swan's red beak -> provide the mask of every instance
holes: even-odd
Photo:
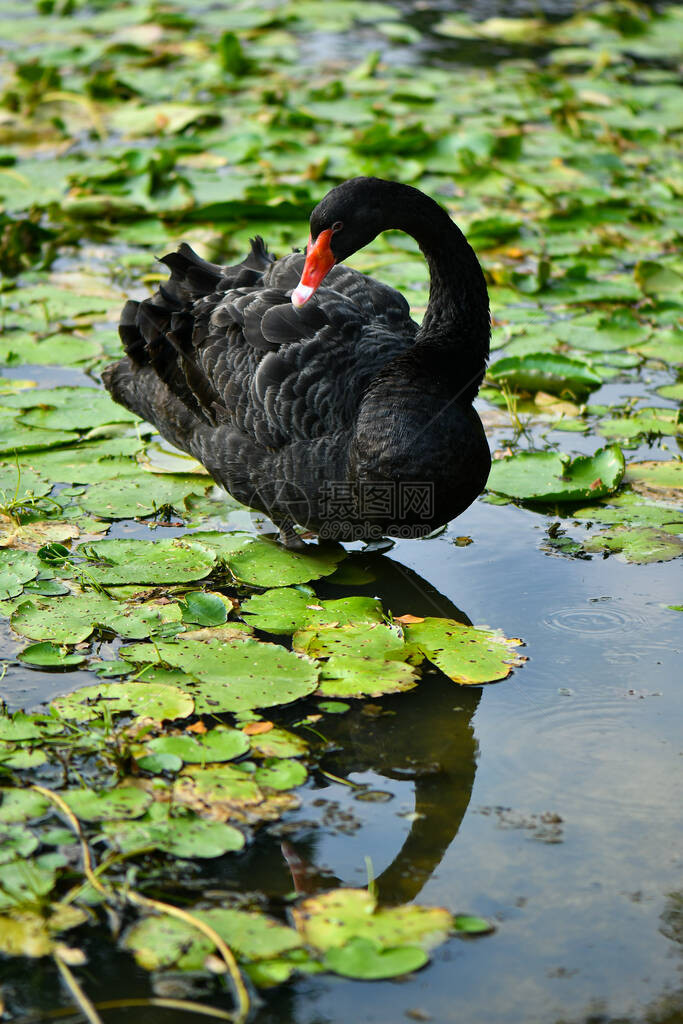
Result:
[[[306,259],[302,275],[299,283],[292,293],[291,298],[292,304],[296,307],[303,306],[314,293],[336,262],[330,247],[332,229],[327,229],[320,232],[315,242],[309,237]]]

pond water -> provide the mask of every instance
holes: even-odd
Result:
[[[682,626],[681,560],[630,565],[615,555],[563,555],[553,543],[559,530],[581,531],[559,508],[537,511],[479,500],[440,535],[423,541],[400,541],[384,556],[354,550],[354,595],[378,596],[393,615],[441,616],[524,639],[527,661],[504,682],[483,687],[459,687],[433,667],[410,693],[353,703],[347,714],[327,714],[316,726],[318,764],[297,792],[302,805],[256,836],[243,853],[186,862],[157,882],[162,897],[179,905],[241,894],[284,918],[295,875],[310,892],[373,883],[386,906],[415,901],[488,918],[496,931],[477,937],[454,937],[435,950],[427,967],[393,981],[358,982],[326,974],[300,978],[255,996],[254,1024],[395,1024],[400,1020],[472,1024],[679,1024],[683,1019],[683,845],[681,839]],[[143,1024],[203,1019],[190,1012],[150,1004],[147,997],[191,999],[229,1010],[233,1003],[207,973],[149,974],[116,945],[102,922],[76,933],[88,960],[78,977],[107,1020]],[[12,1022],[77,1018],[52,961],[1,958],[0,979]],[[86,671],[32,671],[13,660],[26,641],[0,619],[1,656],[9,664],[1,695],[9,707],[31,709],[93,680]],[[675,409],[656,389],[672,382],[671,368],[662,360],[632,372],[610,377],[589,399],[594,406],[623,408],[631,401]],[[123,292],[145,294],[139,279],[155,245],[115,236],[88,251],[87,264],[102,276],[115,264]],[[431,68],[483,61],[481,44],[459,44],[458,54],[427,34],[417,43],[399,39],[387,61],[426,60]],[[23,366],[15,360],[2,374],[44,385],[98,385],[102,360],[90,368]],[[595,433],[562,433],[532,415],[524,427],[523,446],[592,453],[599,443]],[[331,30],[305,39],[302,52],[310,58],[330,41],[336,61],[377,44],[370,31],[356,35]],[[501,453],[521,440],[503,406],[484,397],[478,401],[493,451]],[[183,525],[118,519],[107,536],[157,539],[186,534]],[[627,461],[668,458],[677,442],[653,437],[628,447]],[[405,25],[423,30],[456,5],[405,5]],[[481,2],[476,17],[534,16],[541,4]],[[514,47],[504,40],[487,58],[535,58],[550,47]],[[285,726],[318,709],[311,699],[272,714]],[[82,258],[67,238],[55,271],[72,272]],[[350,588],[318,581],[315,589],[320,599],[346,597]],[[565,17],[576,5],[560,2],[542,7],[555,18]],[[121,640],[105,636],[97,652],[114,657]],[[161,243],[184,234],[180,223],[161,230]],[[110,923],[116,935],[131,919]],[[291,229],[296,238],[304,233],[303,220]],[[624,256],[630,274],[638,256]],[[95,144],[80,137],[75,150]],[[524,321],[524,293],[516,306]]]

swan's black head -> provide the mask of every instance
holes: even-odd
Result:
[[[304,270],[299,284],[292,294],[292,301],[295,306],[301,306],[311,297],[332,267],[365,246],[387,227],[387,212],[391,202],[390,192],[396,187],[394,183],[375,178],[359,177],[347,181],[331,190],[315,208],[310,216],[310,234]]]

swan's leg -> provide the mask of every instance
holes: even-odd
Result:
[[[293,521],[290,519],[284,519],[275,524],[279,527],[279,542],[285,547],[291,550],[306,550],[308,546],[295,530]]]

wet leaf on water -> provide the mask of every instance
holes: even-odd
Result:
[[[86,659],[83,654],[70,653],[65,649],[48,642],[40,642],[28,646],[18,655],[18,659],[26,663],[40,667],[62,668],[73,667],[83,663]]]
[[[646,495],[651,494],[668,500],[680,502],[683,497],[683,461],[677,460],[661,461],[649,460],[647,461],[629,463],[626,470],[625,479],[635,490]]]
[[[488,920],[476,916],[459,914],[454,916],[454,927],[457,933],[472,935],[489,934],[495,930],[494,926]]]
[[[554,503],[597,499],[610,493],[617,488],[624,474],[624,457],[618,446],[613,445],[596,451],[593,456],[578,456],[573,459],[569,456],[553,452],[524,452],[493,462],[487,486],[489,490],[523,501]]]
[[[120,786],[110,790],[100,791],[85,788],[61,790],[60,795],[78,819],[84,821],[110,821],[119,819],[140,818],[152,802],[152,796],[141,789],[128,786]]]
[[[372,942],[378,948],[383,950],[405,945],[415,946],[426,952],[445,941],[452,929],[453,917],[447,910],[440,908],[426,908],[416,905],[378,909],[375,898],[365,889],[340,889],[306,899],[292,910],[295,925],[304,942],[323,952],[343,947],[352,939],[361,938]]]
[[[219,725],[205,733],[197,736],[188,734],[178,735],[166,735],[155,738],[146,743],[145,749],[150,752],[176,755],[182,762],[202,764],[232,760],[246,753],[250,747],[249,738],[240,730]]]
[[[0,398],[0,404],[10,404],[21,409],[18,421],[28,426],[49,430],[89,430],[97,426],[112,423],[133,423],[139,420],[137,416],[113,401],[109,394],[103,389],[65,386],[52,389],[29,389],[4,401]]]
[[[317,658],[327,658],[333,655],[347,655],[357,658],[391,658],[402,660],[411,653],[405,649],[404,637],[400,627],[376,621],[358,623],[351,621],[339,625],[335,624],[315,626],[300,630],[295,633],[292,641],[293,649]]]
[[[406,638],[423,652],[425,656],[455,682],[476,685],[506,678],[514,667],[519,667],[526,659],[515,650],[522,642],[517,639],[509,639],[496,632],[467,626],[452,620],[436,618],[426,618],[423,622],[405,626]]]
[[[274,633],[292,633],[306,626],[327,622],[339,624],[348,623],[380,623],[384,618],[380,602],[375,598],[355,597],[336,600],[318,601],[314,591],[308,587],[276,587],[261,594],[255,595],[242,603],[240,614],[247,616],[247,621],[258,629]]]
[[[37,556],[32,553],[15,549],[1,548],[0,553],[0,600],[6,600],[21,593],[26,583],[36,578],[41,568],[41,564]]]
[[[31,958],[38,958],[49,955],[54,950],[54,935],[78,926],[88,919],[86,912],[80,908],[58,903],[52,903],[48,917],[29,909],[23,909],[10,916],[0,916],[0,952],[10,956],[21,956]]]
[[[383,949],[370,939],[356,936],[340,947],[329,949],[325,954],[323,962],[328,969],[343,976],[363,980],[374,980],[399,976],[417,970],[426,964],[429,958],[423,949],[416,946],[404,945],[393,948]]]
[[[211,482],[202,477],[195,476],[173,476],[169,474],[153,476],[141,472],[138,477],[129,476],[122,479],[105,480],[92,484],[80,502],[85,510],[104,518],[119,519],[150,516],[165,508],[170,508],[182,515],[185,511],[185,499],[191,495],[203,495]]]
[[[660,529],[628,526],[600,532],[584,540],[584,549],[589,552],[609,551],[622,554],[626,562],[644,564],[671,560],[683,554],[683,538],[675,536]],[[683,523],[679,523],[678,528],[683,533]]]
[[[28,740],[38,740],[46,736],[52,736],[63,732],[64,728],[62,724],[49,716],[40,714],[29,714],[19,711],[12,714],[0,713],[0,740],[8,742],[18,742]]]
[[[238,580],[259,587],[279,587],[302,583],[332,574],[338,564],[347,554],[341,546],[322,546],[312,547],[305,552],[294,551],[286,549],[273,542],[260,539],[246,546],[240,551],[226,559],[228,565],[231,571]]]
[[[74,644],[87,639],[96,627],[101,626],[112,630],[127,638],[141,639],[156,631],[165,623],[180,622],[180,611],[177,605],[154,601],[139,603],[122,603],[97,592],[69,593],[63,597],[47,598],[33,596],[19,607],[10,618],[13,631],[31,639]]]
[[[0,823],[4,824],[28,821],[42,817],[51,806],[49,800],[31,789],[9,788],[0,789]]]
[[[635,438],[641,435],[675,435],[683,432],[683,425],[680,421],[680,413],[675,410],[663,408],[648,408],[642,407],[631,415],[622,417],[611,417],[600,420],[597,427],[599,433],[604,436],[625,439]]]
[[[225,823],[208,821],[190,816],[170,816],[167,809],[163,808],[163,815],[153,817],[149,814],[133,821],[108,821],[103,825],[102,833],[115,848],[124,853],[144,848],[155,848],[176,857],[210,859],[222,856],[226,853],[241,850],[245,843],[244,835],[237,829]]]
[[[218,594],[193,591],[185,594],[180,606],[183,621],[187,623],[195,623],[202,626],[218,626],[223,624],[227,621],[228,613],[228,607]]]
[[[81,688],[69,694],[53,699],[51,706],[60,715],[69,720],[81,722],[102,717],[106,710],[110,714],[130,713],[160,721],[187,718],[194,710],[194,701],[191,695],[176,687],[166,684],[148,682],[120,681],[113,683],[99,683]]]
[[[211,941],[196,929],[182,922],[166,917],[149,917],[134,926],[126,935],[125,946],[133,952],[138,963],[148,970],[157,970],[162,967],[176,966],[186,970],[202,970],[206,956],[214,950]],[[300,946],[302,941],[296,931],[263,914],[227,908],[218,908],[207,910],[196,910],[193,914],[216,930],[238,957],[258,961],[264,961]]]
[[[90,546],[93,556],[101,559],[103,564],[94,563],[88,566],[88,573],[97,584],[133,584],[180,583],[201,579],[208,575],[214,567],[215,554],[202,545],[182,539],[152,541],[128,539],[110,539],[96,542]]]
[[[39,840],[31,831],[20,824],[0,824],[0,865],[18,858],[25,858],[30,856],[39,845]]]
[[[306,780],[308,774],[306,768],[298,761],[287,758],[268,758],[255,770],[254,777],[257,783],[261,786],[283,791],[295,788],[303,784]]]
[[[250,734],[251,753],[259,757],[270,758],[288,758],[304,756],[309,750],[309,746],[301,737],[281,727],[276,726],[267,732],[254,735]]]
[[[572,398],[579,398],[602,385],[601,377],[584,361],[553,353],[534,352],[526,355],[509,356],[497,361],[488,368],[487,375],[490,380],[506,384],[514,390],[523,390],[533,392],[541,391]]]
[[[175,643],[158,641],[153,649],[139,645],[125,650],[125,656],[133,661],[156,660],[158,655],[168,665],[181,669],[197,681],[187,687],[194,697],[197,714],[238,711],[289,703],[313,692],[317,685],[318,669],[312,661],[300,657],[277,645],[261,643],[246,637],[229,642],[212,639],[205,641],[181,638]]]
[[[349,654],[331,655],[322,669],[317,693],[324,696],[348,698],[377,697],[387,694],[407,691],[415,687],[419,681],[418,671],[412,666],[397,660],[382,660],[376,657],[355,657]]]

